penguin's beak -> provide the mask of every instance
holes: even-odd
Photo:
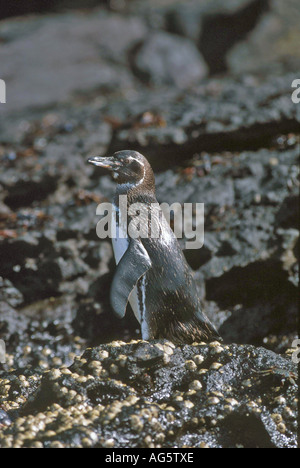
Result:
[[[109,169],[110,170],[116,170],[120,167],[121,163],[114,157],[113,156],[109,157],[106,157],[97,156],[89,158],[87,162],[96,166]]]

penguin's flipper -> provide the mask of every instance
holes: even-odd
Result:
[[[127,304],[131,293],[138,281],[148,270],[151,266],[151,261],[147,252],[140,240],[131,238],[128,248],[119,262],[112,284],[110,295],[111,304],[118,317],[123,318],[125,314]]]

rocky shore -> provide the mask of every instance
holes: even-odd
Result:
[[[134,1],[122,2],[121,10],[110,8],[108,3],[97,9],[8,19],[0,23],[0,78],[7,82],[7,104],[0,104],[0,339],[5,341],[7,351],[6,364],[0,364],[0,447],[297,447],[297,366],[292,360],[292,343],[297,336],[299,236],[299,140],[300,106],[291,101],[291,82],[300,75],[300,55],[293,45],[299,38],[296,2],[289,0],[283,13],[278,1],[226,2],[226,8],[217,2]],[[218,328],[225,342],[176,347],[167,341],[149,343],[140,340],[139,327],[130,310],[122,321],[114,316],[109,303],[109,290],[115,267],[110,242],[96,237],[96,204],[111,199],[115,186],[109,176],[85,164],[89,156],[131,148],[146,155],[155,170],[158,202],[205,202],[205,245],[198,251],[185,250],[186,258],[195,272],[205,312]],[[208,25],[219,28],[223,42],[212,47]],[[234,29],[233,24],[245,25],[243,30]],[[228,29],[236,31],[227,37]]]

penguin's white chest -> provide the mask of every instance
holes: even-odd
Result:
[[[146,313],[145,300],[145,293],[146,281],[144,277],[143,277],[138,287],[136,286],[132,291],[129,298],[129,302],[132,308],[137,319],[141,325],[142,337],[144,339],[148,339],[149,334],[148,329],[145,318]],[[117,223],[117,218],[116,214],[119,209],[113,204],[112,219],[112,225],[115,226],[116,237],[112,239],[112,243],[116,264],[118,264],[128,248],[130,239],[127,236],[127,226],[123,226]]]

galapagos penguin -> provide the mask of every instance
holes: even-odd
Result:
[[[113,217],[116,224],[116,236],[112,240],[113,247],[117,268],[112,284],[110,297],[112,306],[117,315],[121,318],[125,315],[127,304],[129,302],[141,326],[142,338],[146,340],[164,338],[178,344],[190,343],[194,342],[220,340],[220,336],[212,324],[201,310],[200,300],[193,274],[184,256],[178,241],[160,209],[155,213],[155,220],[158,225],[158,235],[145,237],[128,235],[127,229],[130,222],[134,219],[134,214],[130,214],[130,207],[137,203],[142,204],[150,213],[153,206],[158,207],[155,192],[155,180],[151,166],[145,157],[136,151],[125,150],[114,153],[111,157],[92,157],[87,161],[93,165],[108,169],[112,172],[117,184],[116,192],[113,203]],[[128,217],[125,225],[120,222],[119,209],[119,202],[121,194],[127,196]]]

